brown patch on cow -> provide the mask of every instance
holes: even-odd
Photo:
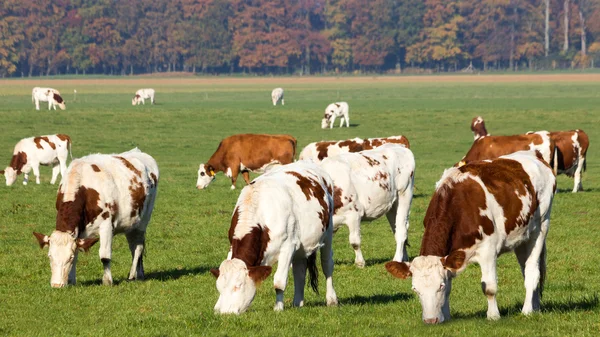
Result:
[[[137,99],[139,99],[141,96],[138,94],[137,93],[134,97]]]
[[[468,172],[481,178],[485,184],[487,189],[494,197],[499,204],[503,208],[505,220],[505,226],[506,232],[509,233],[518,227],[525,226],[529,223],[530,218],[538,207],[538,202],[534,188],[529,176],[518,161],[507,159],[496,159],[492,163],[480,162],[474,163],[458,168],[462,172]],[[521,212],[523,204],[520,198],[527,195],[530,201],[531,205],[526,216],[521,217]]]
[[[231,242],[232,258],[237,258],[245,262],[248,267],[253,266],[260,266],[264,258],[264,254],[270,240],[269,229],[265,227],[262,227],[258,224],[252,228],[250,232],[240,239],[241,238],[232,238]],[[234,218],[232,218],[232,227],[230,227],[230,234],[232,231]]]
[[[580,131],[560,131],[558,132],[551,132],[550,137],[554,142],[556,147],[557,161],[557,166],[558,172],[566,174],[571,177],[573,176],[574,170],[572,169],[575,165],[579,155],[579,148],[583,148],[583,144],[581,144],[580,135]],[[577,133],[577,139],[580,143],[579,146],[575,145],[572,138],[575,133]],[[554,167],[554,161],[550,164]],[[587,152],[587,143],[585,146]]]
[[[65,134],[57,134],[56,136],[62,141],[66,141],[68,145],[70,142],[71,144],[71,140],[69,136]]]
[[[368,164],[372,167],[378,165],[380,165],[380,162],[377,160],[367,156],[363,154],[361,154],[366,160]]]
[[[95,164],[92,164],[91,166],[94,171],[97,172],[101,172],[100,168]]]
[[[384,155],[382,155],[383,159],[386,160],[388,159],[388,157]]]
[[[57,211],[59,210],[60,206],[62,203],[63,197],[64,199],[64,193],[60,190],[62,190],[62,184],[60,184],[58,189],[57,196],[56,200],[55,205]]]
[[[27,162],[27,154],[24,152],[19,152],[13,156],[8,166],[15,170],[17,174],[21,174],[23,168]]]
[[[354,140],[344,140],[346,141],[339,142],[338,145],[341,149],[341,147],[346,147],[346,145],[349,149],[349,152],[359,152],[364,150],[363,145]]]
[[[130,215],[131,217],[135,217],[137,213],[137,215],[141,215],[143,209],[146,196],[146,191],[142,182],[136,177],[135,177],[130,180],[130,184],[129,189],[132,201],[131,204],[132,209]]]
[[[364,139],[363,146],[364,150],[368,150],[373,149],[388,143],[394,144],[398,144],[402,145],[407,148],[411,148],[409,142],[407,138],[403,136],[399,136],[395,137],[377,138]]]
[[[343,206],[342,197],[341,197],[343,192],[342,189],[336,186],[334,186],[333,201],[334,199],[334,213]],[[348,200],[348,198],[345,199]]]
[[[59,95],[55,93],[53,93],[53,97],[56,102],[59,103],[59,104],[64,102],[63,98]]]
[[[73,201],[64,201],[64,194],[60,192],[57,195],[56,206],[58,211],[56,221],[56,230],[64,232],[69,232],[74,233],[78,227],[80,233],[84,231],[87,224],[92,222],[101,214],[103,210],[98,204],[100,199],[100,195],[95,189],[87,188],[83,186],[80,186]]]
[[[153,183],[153,186],[157,186],[158,180],[157,176],[153,173],[150,173],[150,177]]]
[[[141,177],[141,172],[129,161],[123,157],[119,156],[116,156],[114,157],[122,161],[124,165],[136,175],[139,177]]]
[[[308,201],[312,198],[316,198],[320,205],[322,210],[318,212],[322,222],[323,228],[323,232],[328,227],[329,223],[329,219],[331,215],[329,210],[329,206],[325,199],[325,191],[319,182],[309,177],[302,176],[302,175],[296,172],[291,171],[286,173],[296,177],[298,185]]]
[[[113,201],[113,202],[109,204],[110,203],[105,203],[105,208],[109,209],[110,213],[113,214],[117,214],[119,209],[118,205],[116,201]]]
[[[239,219],[239,208],[236,206],[234,210],[234,212],[232,216],[229,230],[228,235],[229,241],[231,245],[233,238]]]
[[[39,149],[43,149],[43,147],[41,143],[42,140],[49,144],[49,145],[52,149],[56,149],[56,145],[52,142],[48,139],[50,138],[43,136],[45,137],[35,137],[34,140],[35,143],[37,148]]]
[[[530,150],[530,146],[533,142],[534,145],[539,145],[543,143],[543,137],[538,134],[524,134],[526,135],[502,136],[488,136],[480,138],[473,142],[471,147],[461,162],[468,163],[482,160],[493,159],[522,150]],[[548,152],[553,155],[554,151],[554,145],[552,141]]]
[[[331,145],[335,144],[335,142],[320,142],[316,144],[316,149],[318,153],[318,159],[321,160],[322,160],[328,156],[328,150]]]
[[[380,171],[370,180],[377,182],[378,182],[380,188],[381,188],[388,191],[391,190],[390,185],[388,178],[389,178],[389,174],[385,172],[381,171]]]
[[[101,215],[104,220],[105,218],[105,220],[109,218],[110,215],[108,211],[104,211]]]

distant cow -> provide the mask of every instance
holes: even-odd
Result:
[[[52,173],[51,184],[55,183],[59,173],[64,177],[67,167],[67,159],[71,149],[71,140],[69,136],[64,134],[58,134],[56,135],[50,135],[26,138],[19,141],[15,146],[10,164],[5,170],[0,171],[6,178],[6,185],[10,186],[15,182],[18,175],[24,173],[23,185],[27,185],[30,171],[32,170],[36,179],[36,183],[40,185],[40,180],[39,165],[52,165]]]
[[[300,307],[304,305],[304,289],[306,272],[308,268],[311,286],[316,291],[318,283],[316,261],[316,251],[320,250],[321,265],[326,278],[327,289],[326,302],[328,306],[334,306],[338,303],[332,280],[334,265],[332,247],[332,236],[333,230],[331,215],[333,211],[332,182],[328,175],[313,163],[305,162],[298,162],[276,168],[257,178],[242,190],[234,210],[229,231],[230,257],[221,263],[219,269],[212,269],[211,273],[217,278],[217,288],[220,294],[214,309],[217,313],[227,313],[240,314],[247,310],[255,296],[257,284],[265,280],[272,270],[272,265],[278,263],[277,269],[274,275],[274,286],[276,293],[275,311],[284,310],[283,294],[287,284],[289,268],[292,264],[294,279],[294,294],[293,305]]]
[[[287,164],[293,162],[296,149],[296,140],[293,136],[285,135],[247,134],[240,134],[225,138],[220,143],[216,151],[207,162],[199,165],[197,185],[197,189],[204,189],[214,180],[216,172],[224,172],[227,177],[231,178],[232,184],[231,189],[234,190],[238,174],[241,172],[246,183],[250,184],[249,171],[263,173],[267,167],[272,165]]]
[[[284,105],[284,90],[281,88],[274,88],[271,95],[273,105],[276,106],[279,101],[281,101],[281,105]]]
[[[132,105],[138,105],[141,103],[145,105],[145,101],[146,99],[150,99],[151,100],[151,104],[155,104],[155,90],[150,88],[145,88],[147,89],[140,89],[136,91],[135,95],[132,99]]]
[[[589,144],[589,139],[587,135],[583,130],[578,129],[570,131],[562,131],[550,132],[550,139],[554,142],[556,150],[553,155],[550,164],[555,170],[557,174],[565,174],[570,177],[574,177],[574,182],[573,193],[583,190],[581,179],[582,172],[586,170],[586,157]],[[482,117],[479,116],[474,118],[471,127],[476,140],[482,137],[489,136]],[[534,132],[528,132],[529,135]]]
[[[311,160],[315,162],[321,161],[325,158],[343,153],[352,152],[360,152],[360,151],[373,149],[379,146],[390,143],[402,145],[407,148],[411,148],[407,138],[403,136],[389,136],[391,137],[379,138],[373,138],[363,139],[359,138],[337,141],[325,141],[310,143],[302,150],[299,156],[299,160]]]
[[[339,117],[341,118],[340,123],[340,127],[343,127],[344,119],[346,122],[346,126],[349,127],[349,108],[348,103],[344,102],[336,102],[338,103],[333,103],[327,106],[325,110],[324,116],[322,120],[321,128],[325,130],[328,126],[333,129],[333,125],[336,118]]]
[[[546,263],[546,246],[545,241],[549,226],[551,209],[556,183],[552,170],[540,156],[528,151],[519,152],[496,159],[476,162],[460,167],[446,170],[437,185],[424,219],[425,231],[423,236],[420,254],[411,263],[391,261],[386,264],[386,269],[396,277],[404,279],[412,276],[413,289],[419,297],[422,307],[422,318],[425,323],[440,323],[450,319],[449,299],[452,279],[466,269],[467,265],[473,262],[478,263],[481,269],[481,281],[482,289],[488,300],[487,318],[491,320],[500,319],[500,313],[496,302],[497,282],[496,261],[500,254],[514,250],[523,273],[526,292],[522,313],[527,315],[539,309],[545,277]]]
[[[58,191],[56,202],[57,215],[56,220],[56,228],[50,236],[33,232],[42,248],[48,244],[51,269],[51,287],[63,287],[67,284],[75,284],[77,255],[79,250],[87,252],[93,244],[100,240],[99,255],[104,267],[103,285],[112,285],[113,280],[110,268],[112,253],[113,235],[125,232],[133,260],[128,279],[144,279],[143,258],[146,230],[153,209],[159,176],[159,172],[155,159],[136,148],[125,153],[109,155],[96,154],[77,159],[71,163]]]
[[[55,111],[57,104],[62,111],[66,109],[65,102],[61,96],[58,90],[52,88],[48,88],[34,87],[32,91],[32,102],[35,102],[36,110],[40,110],[39,106],[39,102],[48,102],[48,108],[50,111],[53,107]]]
[[[387,144],[372,150],[363,151],[358,153],[346,153],[324,159],[321,163],[321,167],[332,177],[334,186],[334,212],[333,223],[335,231],[342,224],[346,224],[349,229],[349,241],[355,252],[355,264],[359,267],[365,267],[365,262],[360,247],[361,241],[360,232],[361,220],[374,220],[386,215],[396,240],[396,248],[393,261],[408,261],[408,255],[406,250],[407,238],[407,232],[409,225],[409,211],[413,195],[415,164],[414,156],[410,150],[398,144]]]

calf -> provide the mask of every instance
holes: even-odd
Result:
[[[146,88],[148,89],[140,89],[136,91],[135,95],[132,99],[132,104],[133,106],[138,105],[141,103],[145,105],[145,99],[149,99],[151,100],[151,104],[155,104],[155,90],[150,88]]]
[[[113,235],[125,232],[133,260],[128,279],[144,279],[143,258],[146,229],[151,217],[157,190],[159,172],[155,159],[136,148],[125,153],[109,155],[96,154],[77,159],[71,163],[58,191],[56,202],[57,215],[56,220],[56,228],[50,236],[33,232],[42,248],[48,244],[51,269],[51,287],[63,287],[67,284],[75,284],[77,255],[79,250],[86,252],[100,239],[99,255],[104,267],[103,285],[112,285],[111,262]]]
[[[58,90],[52,88],[48,88],[34,87],[32,91],[32,102],[35,102],[36,110],[40,110],[39,106],[39,102],[48,102],[48,108],[50,111],[53,107],[55,111],[57,104],[62,111],[66,109],[65,102],[61,96]]]
[[[386,268],[393,276],[404,279],[411,276],[413,289],[418,295],[423,309],[422,316],[425,323],[439,323],[450,319],[449,299],[452,279],[464,270],[469,263],[475,262],[480,264],[482,289],[488,300],[487,319],[498,320],[500,316],[496,301],[497,284],[496,261],[500,254],[514,250],[525,280],[526,294],[522,312],[528,314],[535,310],[539,310],[545,275],[546,246],[545,241],[550,222],[550,213],[556,182],[552,170],[538,152],[523,151],[495,159],[476,162],[461,167],[446,170],[437,185],[424,219],[425,230],[420,253],[411,263],[391,261],[386,264]]]
[[[326,129],[328,125],[332,129],[336,117],[341,117],[340,126],[341,128],[346,120],[346,126],[349,127],[349,108],[348,103],[344,102],[336,102],[338,103],[333,103],[327,106],[325,110],[324,116],[322,120],[321,128]]]
[[[246,183],[250,184],[249,172],[265,172],[266,168],[273,165],[286,164],[293,162],[296,148],[296,140],[293,136],[285,135],[247,134],[241,134],[228,137],[221,141],[216,151],[211,157],[206,164],[200,164],[198,172],[197,189],[205,189],[215,178],[215,174],[220,171],[225,173],[232,181],[231,190],[235,189],[236,180],[240,170]]]
[[[321,250],[321,265],[326,278],[327,288],[326,297],[328,306],[337,305],[337,298],[333,285],[332,275],[334,267],[332,245],[332,227],[331,216],[333,211],[332,182],[328,175],[314,164],[307,162],[298,162],[271,170],[242,189],[234,210],[229,231],[230,251],[230,258],[222,262],[219,269],[211,269],[211,273],[217,278],[216,284],[220,295],[214,309],[218,313],[227,313],[240,314],[248,309],[256,293],[256,285],[265,280],[272,270],[272,265],[278,263],[277,269],[274,275],[274,286],[276,293],[275,311],[280,311],[284,309],[283,296],[287,283],[289,269],[292,264],[294,280],[294,296],[293,305],[301,307],[304,303],[304,287],[307,268],[311,285],[316,292],[318,283],[316,261],[316,251]]]
[[[346,224],[349,229],[349,241],[355,252],[355,264],[361,268],[366,265],[360,247],[361,242],[360,231],[361,220],[373,220],[386,215],[396,240],[396,250],[393,261],[404,261],[408,259],[406,248],[409,223],[409,211],[413,195],[415,163],[414,156],[410,150],[398,144],[387,144],[375,149],[354,153],[344,153],[337,156],[324,159],[321,163],[321,167],[332,177],[334,185],[334,212],[333,221],[334,231],[342,224]]]
[[[24,173],[23,185],[27,185],[30,171],[32,170],[36,178],[36,183],[40,185],[39,170],[40,165],[52,165],[52,173],[51,184],[55,183],[59,173],[64,177],[67,168],[66,164],[68,155],[71,151],[71,140],[69,136],[64,134],[59,134],[55,135],[50,135],[26,138],[19,141],[15,146],[10,164],[5,170],[0,171],[5,177],[7,186],[11,186],[15,182],[18,175]]]
[[[281,88],[274,88],[271,95],[273,105],[276,106],[279,101],[281,101],[281,105],[284,105],[284,90]]]
[[[325,141],[310,143],[302,150],[299,156],[299,160],[311,160],[315,162],[318,162],[328,157],[337,155],[341,153],[356,152],[373,149],[379,146],[390,143],[395,144],[399,144],[407,148],[411,148],[407,138],[403,136],[390,136],[392,137],[378,138],[371,138],[365,139],[357,138],[339,141]]]

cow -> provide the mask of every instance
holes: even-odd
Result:
[[[376,148],[381,145],[390,143],[402,145],[407,148],[410,148],[410,144],[407,138],[401,135],[399,136],[393,136],[382,138],[371,138],[363,139],[359,138],[337,141],[321,141],[308,144],[301,152],[299,156],[299,160],[311,160],[315,162],[318,162],[328,157],[337,155],[341,153],[354,152],[359,152],[364,150],[368,150]]]
[[[581,174],[586,168],[586,157],[589,144],[589,138],[583,130],[577,129],[569,131],[558,131],[550,132],[550,139],[555,143],[555,151],[549,165],[555,169],[556,174],[565,174],[570,177],[574,178],[574,186],[572,192],[575,193],[583,190],[581,179]],[[479,116],[474,118],[470,128],[474,133],[475,140],[490,135],[488,134],[482,117]],[[528,132],[529,135],[534,132]]]
[[[324,116],[322,120],[321,128],[326,129],[328,125],[332,129],[335,120],[337,117],[341,117],[340,123],[340,127],[343,127],[344,119],[346,122],[346,126],[349,127],[349,108],[348,103],[344,102],[338,102],[329,104],[325,110]]]
[[[204,189],[214,180],[216,172],[224,172],[226,176],[230,178],[232,182],[231,189],[234,190],[238,174],[241,172],[246,183],[250,184],[249,171],[262,173],[268,168],[273,165],[286,164],[293,162],[296,149],[296,140],[293,136],[285,135],[249,134],[240,134],[228,137],[222,140],[217,149],[207,162],[199,165],[198,176],[196,187],[199,189]]]
[[[281,88],[274,88],[271,95],[273,106],[276,106],[278,102],[281,102],[281,105],[284,105],[284,90]]]
[[[48,245],[51,270],[51,286],[56,289],[76,282],[76,266],[78,251],[88,252],[91,246],[100,241],[99,255],[104,268],[103,285],[112,285],[113,281],[110,266],[111,262],[113,235],[125,232],[133,260],[129,275],[130,280],[140,280],[144,279],[143,258],[146,230],[154,206],[159,176],[158,166],[151,156],[136,148],[120,154],[95,154],[76,159],[71,163],[57,193],[56,204],[57,214],[55,231],[49,236],[34,232],[41,248]]]
[[[58,90],[52,88],[48,88],[34,87],[32,91],[32,102],[35,102],[36,110],[40,110],[39,106],[39,102],[48,102],[48,108],[50,111],[53,107],[55,111],[57,104],[61,110],[66,110],[66,104],[64,100],[61,96]]]
[[[502,136],[489,136],[481,137],[474,141],[470,149],[460,162],[454,166],[461,166],[476,161],[492,159],[505,155],[519,151],[528,150],[538,150],[546,162],[550,164],[555,148],[555,144],[552,140],[548,131],[539,131],[534,133],[520,135]]]
[[[50,135],[26,138],[22,139],[15,145],[12,158],[8,167],[0,171],[5,177],[7,186],[11,186],[16,180],[18,175],[24,173],[23,185],[28,185],[29,173],[32,169],[37,182],[35,183],[40,184],[40,178],[39,165],[52,165],[52,173],[51,184],[55,183],[59,173],[64,177],[68,165],[66,165],[68,156],[71,152],[71,140],[69,136],[65,134],[58,134],[54,135]]]
[[[315,164],[310,162],[301,161],[270,170],[242,189],[234,210],[229,231],[230,252],[229,258],[222,262],[218,269],[211,269],[211,273],[217,278],[216,285],[220,295],[214,309],[217,313],[241,314],[248,309],[256,293],[256,286],[271,274],[273,264],[278,263],[277,269],[274,275],[274,286],[276,294],[275,312],[284,310],[283,296],[287,283],[289,269],[292,264],[294,280],[294,294],[293,305],[299,307],[304,306],[304,289],[307,268],[311,286],[316,292],[318,284],[316,261],[316,251],[320,250],[321,265],[326,278],[326,302],[328,306],[336,306],[338,302],[334,288],[332,276],[334,267],[332,244],[333,227],[331,222],[333,209],[331,178]]]
[[[145,105],[145,99],[149,99],[151,100],[151,104],[155,104],[155,90],[150,88],[145,88],[147,89],[140,89],[136,91],[135,95],[132,99],[132,104],[133,106],[138,105],[141,103]]]
[[[360,234],[361,220],[375,220],[385,215],[395,236],[396,246],[394,261],[408,261],[407,246],[407,232],[409,225],[409,211],[413,195],[415,164],[414,156],[410,150],[398,144],[387,144],[375,149],[354,153],[344,153],[337,156],[325,158],[319,165],[333,178],[334,190],[334,210],[333,223],[335,232],[341,224],[346,224],[349,229],[349,241],[355,252],[355,265],[360,268],[366,265],[360,248],[361,240]]]
[[[500,254],[514,250],[523,274],[526,293],[522,313],[527,315],[539,309],[544,284],[546,267],[546,246],[545,241],[549,227],[551,207],[556,186],[556,181],[552,169],[537,151],[521,151],[495,159],[473,162],[461,167],[447,169],[437,184],[424,219],[425,230],[422,240],[420,253],[411,263],[391,261],[384,266],[393,276],[403,279],[412,276],[412,285],[421,302],[423,321],[428,324],[445,322],[450,319],[449,299],[452,279],[465,270],[467,265],[474,262],[479,264],[482,273],[481,280],[482,289],[488,300],[487,319],[498,320],[500,315],[496,301],[497,283],[496,261]]]

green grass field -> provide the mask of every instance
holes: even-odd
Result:
[[[49,184],[52,171],[44,166],[41,170],[42,184],[21,185],[22,176],[13,187],[0,186],[0,335],[31,336],[186,336],[190,335],[247,336],[383,335],[430,336],[483,335],[494,336],[549,336],[600,335],[600,236],[599,232],[600,170],[596,140],[600,139],[600,81],[596,78],[563,81],[539,76],[532,80],[472,80],[475,76],[452,81],[429,77],[429,81],[384,80],[373,78],[321,79],[246,79],[228,80],[139,78],[135,79],[16,80],[0,81],[0,165],[7,166],[17,140],[34,135],[65,133],[72,137],[74,158],[93,153],[118,153],[137,147],[155,157],[161,170],[158,197],[147,235],[147,251],[145,259],[146,282],[126,282],[131,259],[124,235],[116,238],[113,248],[113,287],[101,286],[102,270],[97,245],[79,257],[77,285],[59,290],[49,288],[50,270],[46,250],[41,251],[31,231],[49,233],[54,229],[56,187]],[[218,295],[210,268],[217,267],[227,254],[229,220],[243,181],[240,176],[237,190],[230,192],[228,179],[222,173],[206,191],[195,190],[198,164],[207,160],[223,137],[238,133],[288,133],[298,138],[298,151],[311,141],[397,135],[408,136],[417,162],[416,187],[410,218],[409,253],[412,258],[418,253],[423,232],[422,221],[435,184],[443,172],[465,154],[473,140],[469,125],[473,116],[483,115],[489,132],[496,135],[522,133],[532,130],[552,130],[585,129],[591,140],[587,169],[583,177],[584,193],[571,194],[572,180],[560,175],[548,240],[548,272],[541,313],[526,317],[520,314],[525,292],[519,267],[513,254],[502,255],[498,264],[500,321],[489,322],[484,318],[488,303],[481,291],[479,267],[473,264],[453,282],[451,301],[452,320],[439,326],[425,326],[421,321],[421,307],[408,282],[395,279],[385,271],[384,264],[392,258],[396,244],[385,219],[362,224],[363,252],[368,266],[360,270],[353,265],[354,253],[347,240],[348,230],[343,227],[334,238],[334,283],[341,304],[338,308],[326,308],[324,281],[321,274],[319,295],[307,290],[305,308],[291,308],[293,289],[291,274],[283,313],[272,312],[275,299],[271,276],[262,285],[248,313],[235,317],[212,314]],[[58,88],[67,100],[67,111],[36,111],[30,100],[31,87],[40,85]],[[351,128],[320,130],[320,120],[326,104],[340,99],[350,103]],[[130,103],[136,88],[155,87],[158,105],[133,107]],[[286,106],[272,107],[270,99],[271,88],[284,86]],[[77,100],[73,101],[73,89],[77,89]]]

